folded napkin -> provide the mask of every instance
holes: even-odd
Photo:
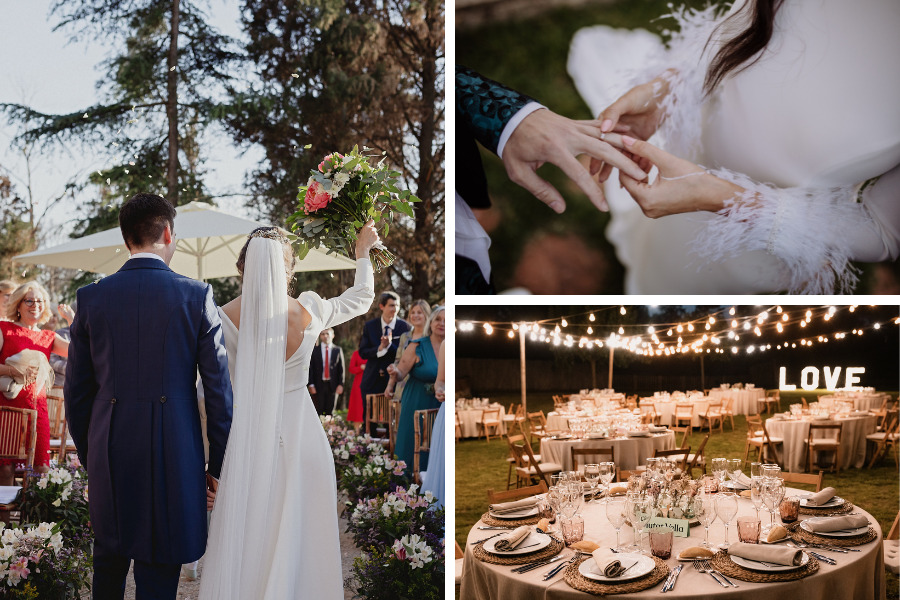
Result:
[[[832,487],[827,487],[807,498],[806,503],[809,506],[815,506],[826,503],[832,499],[835,495],[836,490]]]
[[[597,566],[595,570],[607,577],[613,578],[622,574],[627,567],[621,563],[618,554],[612,552],[609,548],[596,548],[591,554]]]
[[[728,551],[729,555],[741,557],[746,559],[771,563],[788,566],[796,565],[800,565],[802,560],[802,550],[794,548],[782,546],[767,546],[738,542],[729,546]]]
[[[807,520],[807,526],[811,532],[832,532],[847,529],[854,529],[866,526],[868,525],[868,519],[863,515],[849,515],[843,516],[813,520]]]
[[[497,551],[509,551],[513,550],[527,538],[531,532],[531,526],[523,525],[514,530],[499,537],[494,547]]]
[[[749,489],[752,483],[751,478],[741,472],[735,480],[735,482],[739,485]]]
[[[493,504],[490,505],[490,512],[497,514],[501,514],[518,511],[527,508],[531,508],[535,506],[538,500],[534,497],[531,497],[520,500],[509,502]]]

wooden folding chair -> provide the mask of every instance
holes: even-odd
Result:
[[[0,406],[0,459],[6,459],[24,463],[26,468],[16,471],[16,475],[21,475],[23,489],[27,487],[28,481],[27,472],[33,468],[35,455],[37,414],[37,410]],[[15,501],[7,504],[0,504],[0,510],[6,514],[19,508]]]
[[[66,456],[71,452],[75,452],[75,448],[68,438],[67,425],[65,417],[65,408],[63,396],[63,391],[61,386],[54,386],[48,394],[47,399],[48,412],[50,435],[50,449],[51,457],[55,456],[59,465],[64,465]]]
[[[483,409],[479,424],[482,433],[488,442],[490,441],[490,431],[493,430],[495,437],[499,436],[502,423],[500,415],[500,408]]]
[[[717,420],[720,429],[720,433],[724,433],[723,420],[721,412],[722,404],[721,402],[709,402],[706,410],[704,414],[700,415],[701,421],[701,431],[704,422],[706,424],[710,433],[711,433],[714,424]]]
[[[807,451],[807,471],[811,471],[815,452],[835,452],[835,460],[831,468],[837,473],[840,469],[840,451],[843,423],[837,423],[810,423],[806,449]],[[817,438],[813,436],[817,432],[826,432],[831,431],[836,433],[836,437]]]
[[[702,470],[702,474],[706,475],[706,461],[704,451],[706,445],[710,438],[710,434],[707,434],[702,441],[696,452],[688,455],[686,470],[691,477],[693,477],[693,469],[699,466]]]
[[[679,448],[668,450],[664,450],[654,449],[654,457],[658,458],[659,457],[681,457],[680,460],[676,460],[677,466],[683,470],[685,470],[688,458],[690,454],[690,446],[683,448]]]
[[[615,462],[614,455],[614,448],[577,448],[573,446],[570,448],[573,467],[572,470],[579,471],[579,462],[578,457],[586,457],[583,464],[595,464],[601,462]],[[591,460],[586,459],[591,456]]]
[[[509,502],[518,500],[539,494],[546,493],[549,491],[548,484],[542,480],[535,485],[518,488],[514,490],[509,490],[496,492],[492,489],[487,490],[488,499],[490,504],[494,504],[502,502]]]
[[[651,400],[641,400],[639,406],[641,413],[641,420],[643,424],[647,424],[658,425],[660,421],[660,416],[656,409],[655,402]]]
[[[548,436],[546,419],[543,410],[526,414],[530,427],[530,435],[533,436],[544,437]]]
[[[883,541],[883,555],[886,568],[895,574],[900,573],[900,511]]]
[[[456,441],[458,442],[462,436],[462,428],[460,418],[458,412],[454,410],[455,420],[455,433]]]
[[[635,475],[640,475],[641,472],[636,470],[625,470],[617,469],[617,482],[622,483],[627,483],[630,476]]]
[[[517,488],[521,487],[522,481],[529,483],[534,479],[545,482],[549,486],[550,484],[549,475],[562,471],[562,465],[554,463],[542,463],[536,459],[529,443],[524,440],[518,443],[510,443],[509,447],[516,461]]]
[[[421,462],[421,454],[430,450],[430,443],[434,422],[439,409],[429,409],[425,410],[419,410],[414,412],[414,448],[413,467],[414,479],[417,484],[421,485],[422,479],[420,474]]]
[[[690,402],[682,403],[676,402],[675,409],[673,416],[673,422],[676,426],[681,425],[682,421],[687,421],[687,427],[693,427],[694,404]]]
[[[517,457],[510,447],[510,456],[506,459],[509,465],[507,483],[507,490],[511,488],[513,469],[518,465]],[[517,434],[507,429],[507,442],[509,445],[522,443],[523,444],[528,443],[525,434],[521,431]],[[533,454],[534,459],[540,462],[541,458],[539,454]]]
[[[758,459],[766,458],[773,461],[776,464],[781,464],[776,447],[777,444],[783,444],[783,439],[770,437],[766,428],[763,423],[762,418],[758,415],[747,415],[747,422],[748,431],[745,449],[744,462],[748,460],[749,452],[751,447],[756,448]],[[771,458],[767,455],[771,451]]]
[[[787,483],[798,483],[816,486],[815,492],[819,492],[822,488],[824,471],[820,471],[817,475],[809,473],[800,473],[782,472],[778,475]]]
[[[723,399],[720,412],[722,424],[722,432],[724,432],[724,420],[728,417],[732,426],[732,431],[734,431],[734,397],[728,397]]]
[[[868,464],[868,468],[871,468],[889,454],[895,459],[892,450],[898,439],[900,428],[900,422],[897,409],[894,409],[887,412],[884,422],[884,427],[882,431],[867,435],[867,452],[869,445],[874,444],[871,461]]]
[[[393,448],[392,429],[392,422],[391,424],[392,412],[391,401],[383,394],[367,394],[366,401],[365,430],[377,441],[389,449]],[[372,428],[373,424],[375,427],[374,432]]]
[[[692,432],[692,428],[689,426],[671,426],[668,428],[676,434],[677,447],[684,447],[687,445],[687,441]],[[680,442],[678,439],[679,434],[681,437]]]

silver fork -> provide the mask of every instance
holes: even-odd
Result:
[[[726,576],[722,573],[712,567],[708,560],[704,560],[705,565],[707,569],[716,575],[720,577],[730,586],[735,588],[740,587],[734,583]]]
[[[703,561],[695,560],[691,561],[694,569],[701,573],[708,573],[720,586],[728,588],[728,586],[716,577],[711,570],[705,570],[702,564]]]

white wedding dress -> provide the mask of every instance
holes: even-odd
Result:
[[[856,280],[850,260],[872,262],[896,258],[900,249],[900,66],[900,1],[890,0],[785,0],[776,17],[773,37],[757,63],[727,77],[708,99],[702,97],[702,80],[716,45],[733,34],[727,28],[719,31],[709,49],[703,50],[708,37],[725,18],[713,18],[710,9],[703,13],[676,11],[681,30],[667,50],[651,33],[594,27],[578,31],[571,45],[567,70],[595,116],[633,85],[649,81],[671,67],[679,69],[668,104],[669,117],[652,142],[758,194],[760,201],[751,206],[716,214],[699,212],[649,219],[618,184],[617,173],[605,187],[613,217],[606,233],[627,269],[626,292],[642,294],[766,293],[776,291],[823,293],[848,290]],[[880,175],[880,179],[859,194],[862,184]]]
[[[344,598],[338,524],[335,469],[331,449],[307,388],[311,353],[320,331],[366,313],[374,298],[374,280],[370,259],[358,259],[354,286],[337,298],[325,300],[313,292],[303,292],[297,300],[312,316],[299,348],[285,361],[285,335],[287,324],[287,299],[280,242],[254,237],[247,254],[242,295],[240,332],[220,309],[234,392],[234,414],[203,567],[200,598],[212,600],[288,600],[302,598],[333,600]]]

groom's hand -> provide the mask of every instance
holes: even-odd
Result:
[[[539,109],[527,116],[512,133],[503,150],[502,159],[511,180],[529,191],[559,214],[565,210],[565,202],[557,189],[536,174],[538,168],[548,162],[560,167],[584,192],[599,210],[609,210],[602,189],[575,156],[585,154],[615,166],[637,180],[647,178],[640,167],[608,143],[600,140],[601,133],[599,121],[574,121],[546,109]]]
[[[218,481],[208,473],[206,474],[207,492],[207,510],[209,511],[213,509],[214,504],[218,487]]]

